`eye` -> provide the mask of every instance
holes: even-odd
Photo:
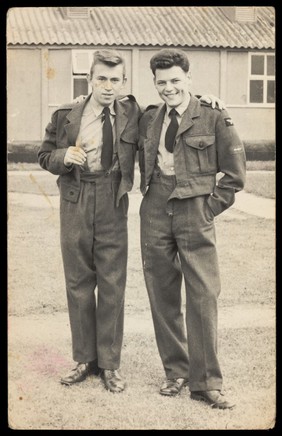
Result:
[[[113,83],[117,83],[120,82],[120,79],[118,78],[115,78],[111,79],[112,84]]]
[[[173,78],[172,83],[176,83],[180,82],[180,79],[174,79]]]
[[[159,86],[164,86],[166,82],[164,81],[158,81],[157,84]]]

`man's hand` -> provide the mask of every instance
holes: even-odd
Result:
[[[217,103],[219,109],[222,110],[222,109],[226,109],[226,106],[224,102],[218,98],[212,95],[204,95],[199,99],[202,101],[207,102],[205,103],[211,104],[212,108],[214,109]]]
[[[75,146],[70,146],[68,148],[64,158],[64,165],[66,166],[70,166],[71,164],[82,165],[85,163],[87,154],[85,152],[81,147]]]
[[[80,95],[74,99],[73,102],[74,103],[79,103],[85,100],[87,96],[88,95]]]

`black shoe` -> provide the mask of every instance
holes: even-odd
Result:
[[[117,370],[108,370],[106,369],[102,371],[101,376],[104,382],[106,389],[107,389],[114,393],[119,393],[125,390],[126,384],[124,380],[120,375]]]
[[[60,383],[63,384],[67,385],[71,385],[75,383],[83,381],[90,374],[99,375],[100,373],[100,369],[99,369],[97,364],[97,360],[94,361],[86,363],[78,363],[76,367],[73,369],[65,376],[60,379]]]
[[[191,398],[198,401],[203,401],[209,404],[212,408],[225,409],[229,409],[234,408],[235,404],[231,402],[229,402],[225,399],[223,394],[218,390],[212,390],[210,391],[197,391],[191,392]]]
[[[182,388],[188,384],[188,379],[182,378],[178,378],[176,379],[166,379],[163,383],[160,389],[160,393],[161,395],[170,396],[175,396],[179,394]]]

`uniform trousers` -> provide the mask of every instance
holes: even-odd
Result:
[[[127,224],[128,198],[127,193],[122,197],[117,208],[115,204],[116,197],[121,177],[119,172],[115,171],[108,175],[104,171],[95,173],[82,173],[80,195],[76,204],[61,198],[61,245],[66,285],[69,314],[72,337],[73,359],[78,362],[88,362],[98,359],[98,367],[106,369],[118,369],[120,365],[120,359],[123,335],[124,315],[124,301],[128,248]],[[97,288],[97,294],[95,299],[95,288]]]
[[[176,176],[166,176],[154,171],[149,188],[142,201],[140,209],[141,225],[141,243],[143,270],[151,308],[157,344],[166,375],[170,379],[182,377],[189,379],[189,387],[191,391],[222,389],[222,376],[217,355],[217,301],[220,291],[220,281],[213,214],[207,203],[207,195],[181,199],[174,198],[168,201],[169,197],[176,185]],[[182,310],[184,306],[181,299],[182,293],[182,279],[184,275],[186,302],[186,318],[184,322]]]

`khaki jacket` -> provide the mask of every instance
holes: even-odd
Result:
[[[60,176],[57,182],[60,189],[61,196],[66,200],[76,204],[80,191],[80,166],[74,165],[69,168],[64,165],[64,156],[69,146],[74,146],[79,132],[82,114],[85,105],[91,95],[85,100],[79,103],[73,103],[62,106],[55,111],[52,116],[51,122],[47,125],[44,138],[38,153],[38,159],[40,166],[54,174]],[[118,191],[116,201],[118,206],[120,199],[124,194],[132,189],[134,176],[134,168],[138,139],[138,123],[140,116],[140,109],[133,96],[129,96],[120,100],[116,100],[114,104],[116,115],[115,123],[116,135],[116,145],[120,168],[122,177]]]
[[[231,119],[226,110],[212,109],[210,105],[200,101],[192,95],[188,107],[183,116],[177,133],[174,151],[174,163],[177,185],[168,200],[175,198],[182,199],[202,195],[211,194],[207,201],[214,215],[217,215],[232,205],[235,200],[235,193],[243,189],[246,175],[246,160],[244,147],[234,127]],[[164,104],[149,107],[140,120],[139,129],[139,162],[141,174],[141,184],[140,188],[143,196],[148,188],[154,170],[157,166],[157,154],[162,125],[166,108]],[[220,172],[224,174],[216,184],[216,176]]]

